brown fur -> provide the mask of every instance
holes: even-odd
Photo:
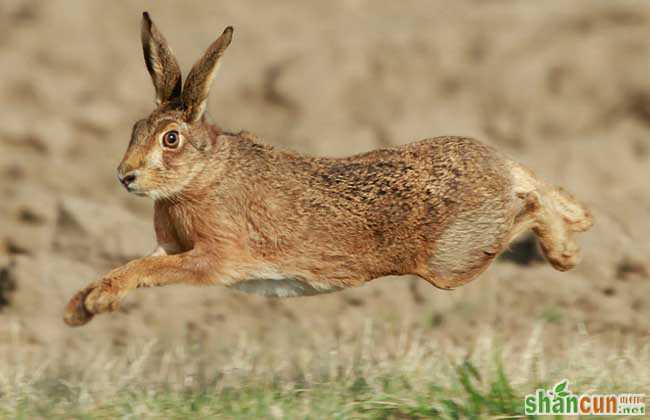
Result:
[[[155,198],[154,226],[159,247],[153,254],[119,267],[77,293],[66,307],[65,320],[69,325],[83,325],[95,314],[115,310],[126,293],[135,288],[176,283],[207,284],[219,283],[246,291],[279,296],[310,295],[360,285],[380,276],[416,274],[439,288],[450,289],[465,284],[480,274],[516,235],[530,228],[538,235],[544,253],[555,268],[566,271],[578,262],[578,249],[572,233],[586,230],[592,225],[589,212],[564,191],[539,181],[531,172],[478,141],[462,137],[440,137],[340,159],[309,157],[268,147],[248,132],[228,133],[205,121],[203,114],[209,88],[217,63],[233,36],[231,27],[216,41],[194,67],[180,95],[171,95],[150,116],[134,125],[132,138],[118,172],[130,191]],[[180,134],[180,144],[174,149],[163,147],[162,137],[172,129]],[[174,76],[152,77],[157,91],[169,91],[167,82]],[[143,40],[149,36],[146,28],[154,28],[146,14],[143,23]],[[151,65],[175,73],[166,60]],[[170,51],[161,35],[157,36],[162,51]],[[127,175],[134,175],[134,181],[126,182]],[[146,53],[145,60],[157,60]]]
[[[152,78],[156,91],[156,96],[158,104],[169,101],[179,96],[181,92],[181,75],[180,68],[175,58],[164,37],[158,30],[151,20],[147,12],[144,11],[141,31],[142,43],[146,67]]]

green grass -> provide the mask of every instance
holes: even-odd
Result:
[[[218,389],[216,384],[203,386],[202,389],[181,392],[161,389],[148,392],[144,390],[119,392],[111,400],[95,405],[83,405],[79,389],[71,389],[62,384],[49,384],[28,395],[18,396],[13,412],[6,409],[0,412],[6,418],[75,418],[84,419],[107,418],[215,418],[328,418],[333,419],[356,418],[362,419],[429,418],[459,419],[501,416],[521,416],[524,397],[514,390],[502,369],[498,368],[495,377],[488,381],[483,380],[476,367],[468,361],[455,368],[457,376],[450,386],[442,387],[434,383],[412,384],[412,379],[405,375],[382,376],[375,379],[372,386],[362,376],[313,384],[301,388],[298,380],[288,387],[279,382],[270,384]]]
[[[170,346],[152,341],[123,348],[98,348],[54,349],[46,353],[36,347],[31,351],[18,340],[0,349],[0,419],[68,419],[215,418],[380,419],[435,418],[447,419],[522,418],[524,396],[540,388],[547,388],[565,378],[571,382],[571,391],[595,393],[620,392],[648,393],[650,386],[650,344],[645,340],[627,340],[618,347],[582,333],[564,336],[566,342],[544,347],[542,329],[541,322],[523,341],[505,341],[487,331],[471,345],[456,345],[440,336],[435,339],[416,330],[413,334],[373,334],[370,326],[354,337],[333,343],[327,338],[298,346],[281,345],[275,347],[244,338],[220,351],[203,346]]]

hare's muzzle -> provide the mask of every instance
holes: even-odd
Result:
[[[123,186],[128,190],[126,191],[131,191],[131,184],[135,182],[137,178],[137,174],[134,170],[129,172],[125,174],[120,174],[122,173],[118,172],[118,179]]]

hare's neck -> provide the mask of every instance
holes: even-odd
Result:
[[[211,139],[211,144],[204,159],[198,162],[191,172],[192,176],[175,200],[186,205],[199,206],[205,203],[225,202],[240,203],[245,202],[253,198],[257,199],[274,197],[278,198],[285,194],[283,186],[292,185],[304,177],[301,172],[308,168],[310,160],[295,153],[279,150],[261,142],[251,134],[246,132],[235,134],[221,132]]]

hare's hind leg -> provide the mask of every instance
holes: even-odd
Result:
[[[467,209],[456,215],[452,223],[450,223],[436,240],[431,252],[428,254],[426,263],[421,265],[417,274],[436,287],[443,289],[454,289],[471,281],[487,269],[494,259],[507,245],[511,236],[515,212],[504,206],[498,197],[487,199],[481,204],[473,208]]]
[[[436,240],[434,251],[420,267],[416,274],[435,286],[443,289],[453,289],[469,282],[485,270],[497,255],[503,251],[512,240],[522,233],[530,229],[538,236],[542,251],[552,266],[558,270],[565,271],[574,267],[580,260],[579,246],[573,237],[575,233],[587,230],[592,224],[592,219],[588,210],[563,190],[540,181],[528,170],[513,162],[509,162],[512,179],[503,196],[485,199],[482,204],[470,209],[466,209],[455,218]]]
[[[568,271],[580,262],[580,249],[574,237],[574,232],[581,232],[590,228],[592,224],[592,219],[589,211],[564,190],[544,183],[538,180],[527,170],[517,164],[513,168],[514,184],[514,191],[517,197],[524,201],[524,210],[518,217],[519,221],[513,231],[512,240],[518,234],[530,227],[539,239],[541,248],[547,259],[554,268],[561,271]]]

